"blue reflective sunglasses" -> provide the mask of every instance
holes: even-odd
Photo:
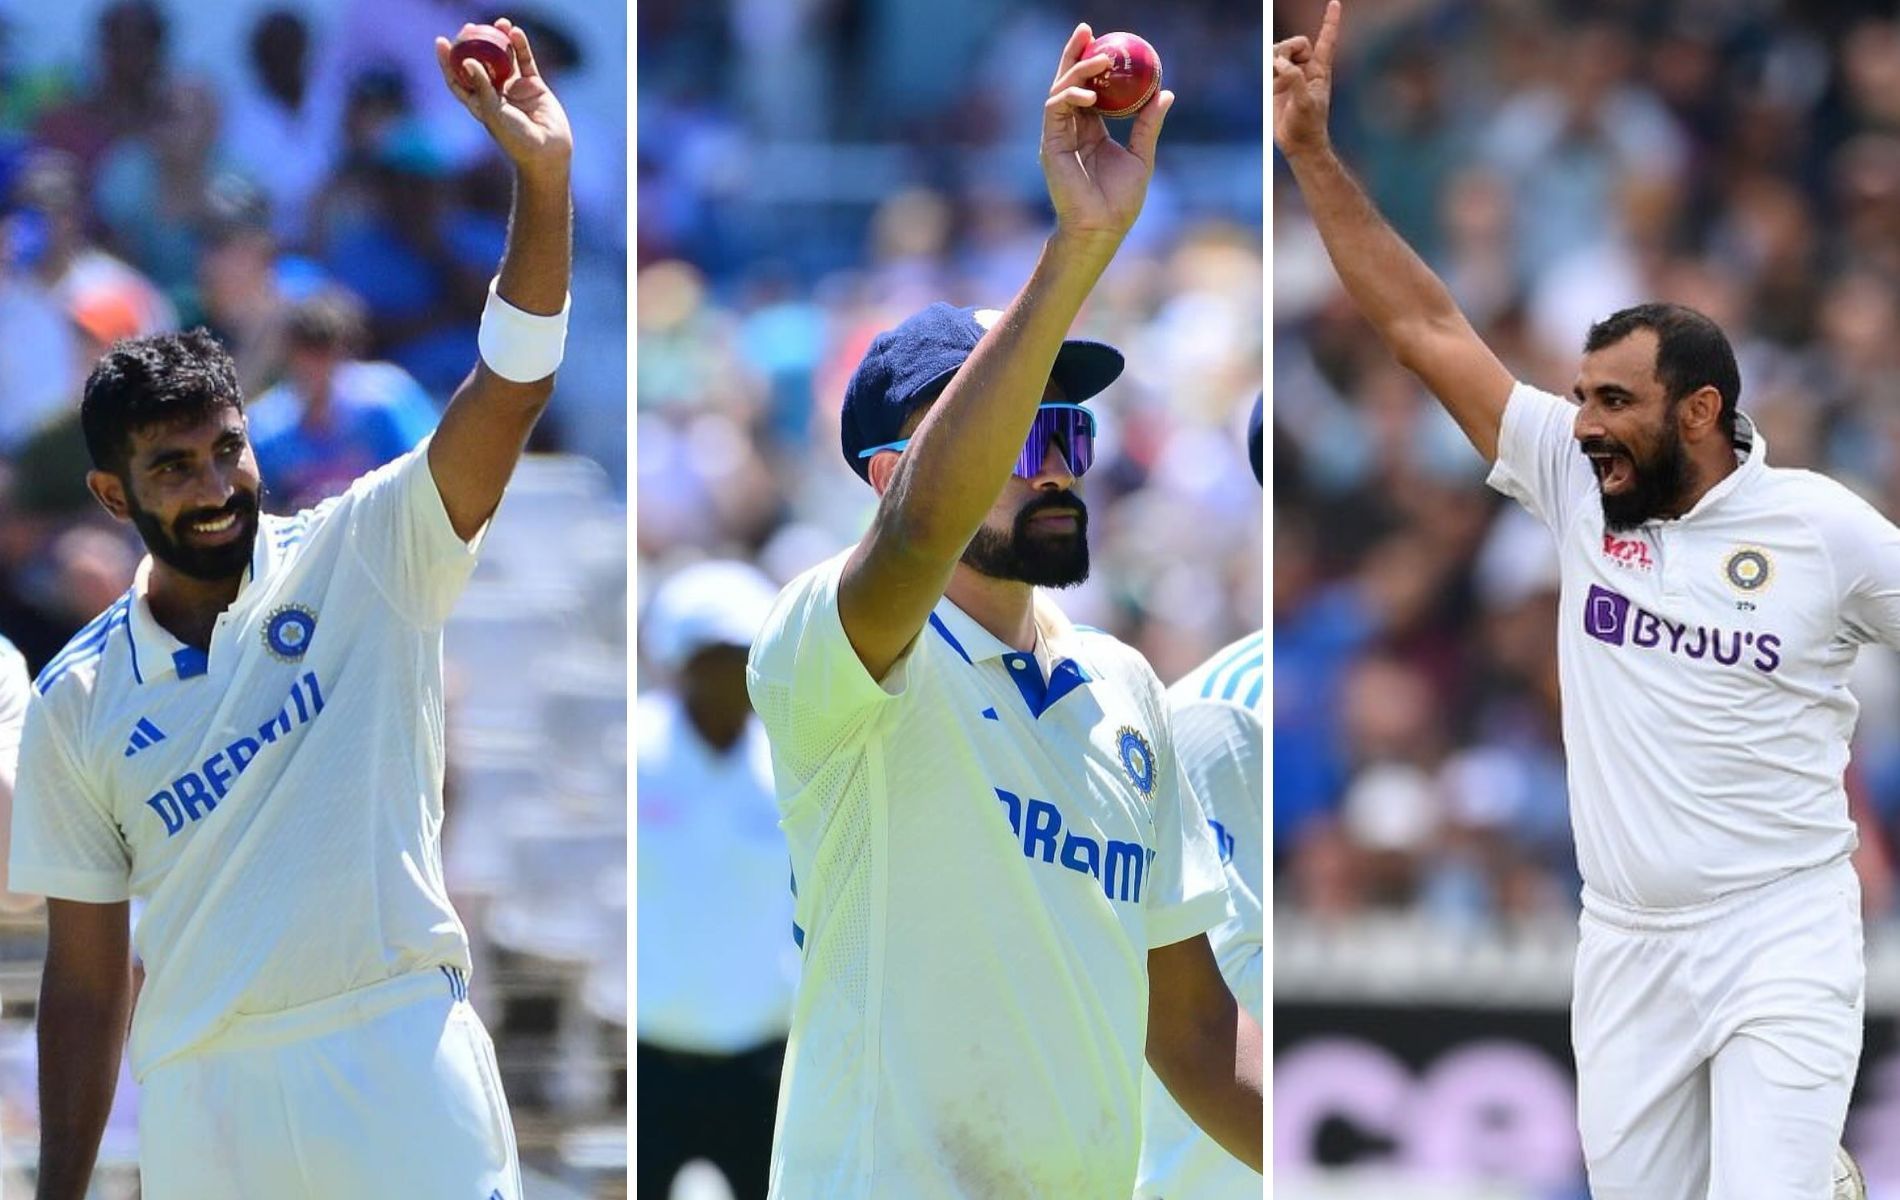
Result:
[[[1082,405],[1063,403],[1045,403],[1039,408],[1013,470],[1014,475],[1030,479],[1041,472],[1049,444],[1053,440],[1071,474],[1080,478],[1093,463],[1093,441],[1096,427],[1094,414]],[[907,438],[867,448],[859,452],[857,458],[867,459],[879,452],[887,450],[902,452],[911,440]]]

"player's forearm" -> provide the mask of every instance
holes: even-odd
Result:
[[[982,340],[923,420],[901,460],[877,516],[881,531],[896,534],[908,551],[918,559],[950,561],[961,555],[1009,477],[1043,396],[1057,355],[1089,293],[1112,258],[1120,239],[1072,237],[1057,233],[1047,243],[1026,285]]]
[[[1335,270],[1354,305],[1404,363],[1419,344],[1416,335],[1436,327],[1456,327],[1465,321],[1446,285],[1387,222],[1329,144],[1290,155],[1288,161]]]
[[[1150,1062],[1175,1100],[1195,1123],[1233,1156],[1257,1172],[1263,1172],[1263,1038],[1257,1022],[1229,998],[1220,1015],[1210,1014],[1198,1037],[1187,1043],[1172,1062]]]
[[[497,290],[501,297],[521,310],[538,315],[558,315],[566,301],[571,275],[572,206],[568,162],[564,161],[517,171],[507,243],[498,275]]]
[[[41,1133],[37,1200],[81,1200],[86,1194],[103,1131],[111,1109],[129,1015],[131,990],[129,976],[123,988],[104,993],[65,986],[50,965],[42,986],[38,1017],[39,1092]]]

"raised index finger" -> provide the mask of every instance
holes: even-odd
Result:
[[[1080,23],[1074,30],[1064,48],[1052,84],[1053,91],[1055,81],[1059,81],[1075,64],[1080,58],[1082,51],[1093,38],[1090,26],[1086,23]]]
[[[1329,0],[1318,37],[1314,55],[1317,65],[1326,70],[1330,71],[1333,61],[1342,10],[1340,0]]]

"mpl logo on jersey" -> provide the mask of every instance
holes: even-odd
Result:
[[[259,756],[287,739],[292,732],[312,722],[326,704],[315,672],[307,672],[293,683],[290,695],[275,714],[257,727],[255,737],[245,734],[211,755],[194,771],[189,771],[159,790],[144,802],[162,821],[168,838],[181,832],[188,822],[195,822],[216,809],[234,781]]]
[[[1603,553],[1606,559],[1622,568],[1645,572],[1653,569],[1654,563],[1648,543],[1640,538],[1620,538],[1606,531],[1603,536]]]
[[[1026,800],[1002,788],[993,788],[1007,813],[1011,829],[1018,836],[1024,856],[1096,878],[1108,900],[1140,904],[1143,881],[1156,853],[1137,842],[1102,840],[1064,828],[1062,813],[1054,804],[1033,798]]]
[[[1724,666],[1734,666],[1747,660],[1747,665],[1764,674],[1771,674],[1779,667],[1781,639],[1776,634],[1726,630],[1714,627],[1671,622],[1640,607],[1618,592],[1592,584],[1584,603],[1583,620],[1586,634],[1609,645],[1659,650],[1672,656],[1711,661]]]

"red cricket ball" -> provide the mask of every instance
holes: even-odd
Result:
[[[450,57],[452,69],[460,79],[463,72],[462,64],[471,59],[479,63],[487,73],[492,85],[499,90],[515,73],[514,50],[508,35],[492,25],[470,23],[463,26],[453,44]]]
[[[1097,95],[1096,111],[1106,118],[1122,118],[1132,116],[1148,103],[1160,90],[1162,68],[1158,53],[1147,41],[1132,33],[1112,32],[1096,38],[1083,50],[1083,59],[1106,53],[1113,58],[1108,70],[1086,82]]]

